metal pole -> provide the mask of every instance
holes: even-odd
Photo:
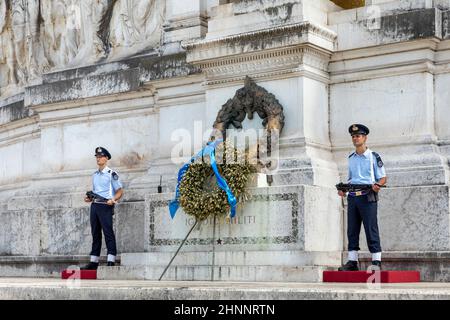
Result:
[[[214,224],[213,229],[213,244],[212,261],[211,279],[211,281],[214,281],[214,277],[215,259],[215,242],[216,236],[215,238],[216,230],[216,214],[214,214],[214,218],[213,223]]]
[[[175,254],[172,258],[171,260],[163,272],[158,281],[162,281],[161,280],[167,271],[168,269],[171,265],[173,261],[179,252],[189,236],[197,224],[198,222],[197,218],[194,224],[182,242]]]
[[[342,233],[343,239],[342,237],[343,243],[343,251],[345,251],[345,217],[345,206],[344,197],[341,197],[342,211]],[[345,259],[344,258],[343,260],[341,256],[341,260],[343,263],[341,264],[343,264]]]

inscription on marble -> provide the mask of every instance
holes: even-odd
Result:
[[[255,195],[237,211],[236,218],[212,216],[195,227],[186,244],[210,245],[215,237],[223,239],[223,244],[249,244],[272,243],[296,243],[298,236],[298,201],[294,194],[277,194],[275,195]],[[186,215],[180,210],[175,219],[171,221],[168,211],[167,202],[159,201],[151,203],[150,210],[150,245],[175,245],[181,242],[195,223],[195,218]]]
[[[232,218],[228,217],[222,217],[216,218],[215,224],[218,225],[242,224],[256,224],[256,216],[243,216],[241,217],[236,217]],[[191,226],[192,227],[195,223],[195,218],[186,218],[185,222],[187,226]],[[214,217],[211,217],[202,222],[203,225],[213,225],[214,223]]]

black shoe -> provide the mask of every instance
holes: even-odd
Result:
[[[372,261],[372,266],[378,267],[380,271],[381,269],[381,261],[377,260],[373,260],[375,261]]]
[[[357,261],[353,261],[349,260],[346,264],[339,268],[338,267],[338,271],[359,271],[358,264],[358,262]]]
[[[115,266],[115,263],[113,262],[108,261],[107,264],[107,266]]]
[[[80,268],[80,270],[97,270],[99,265],[99,263],[94,262],[90,262],[90,263]]]

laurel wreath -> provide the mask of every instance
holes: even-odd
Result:
[[[225,216],[229,213],[230,208],[225,191],[218,187],[214,173],[208,159],[203,159],[199,158],[195,162],[191,164],[180,182],[179,190],[180,194],[179,201],[181,206],[186,214],[193,216],[200,221],[207,219],[211,215]],[[252,173],[256,172],[255,166],[249,163],[246,152],[237,149],[227,143],[221,143],[216,150],[216,156],[218,169],[221,175],[225,180],[240,204],[242,204],[248,197],[246,190]],[[235,161],[228,164],[226,160],[231,155]]]

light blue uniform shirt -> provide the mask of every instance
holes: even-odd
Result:
[[[377,182],[382,178],[386,176],[385,168],[383,163],[378,163],[377,158],[370,149],[367,149],[362,155],[358,155],[355,151],[349,158],[348,167],[348,183],[353,184],[373,184]]]
[[[106,167],[101,171],[97,170],[93,175],[93,192],[107,199],[112,199],[115,195],[117,191],[123,187],[118,175],[114,171],[107,167]]]

